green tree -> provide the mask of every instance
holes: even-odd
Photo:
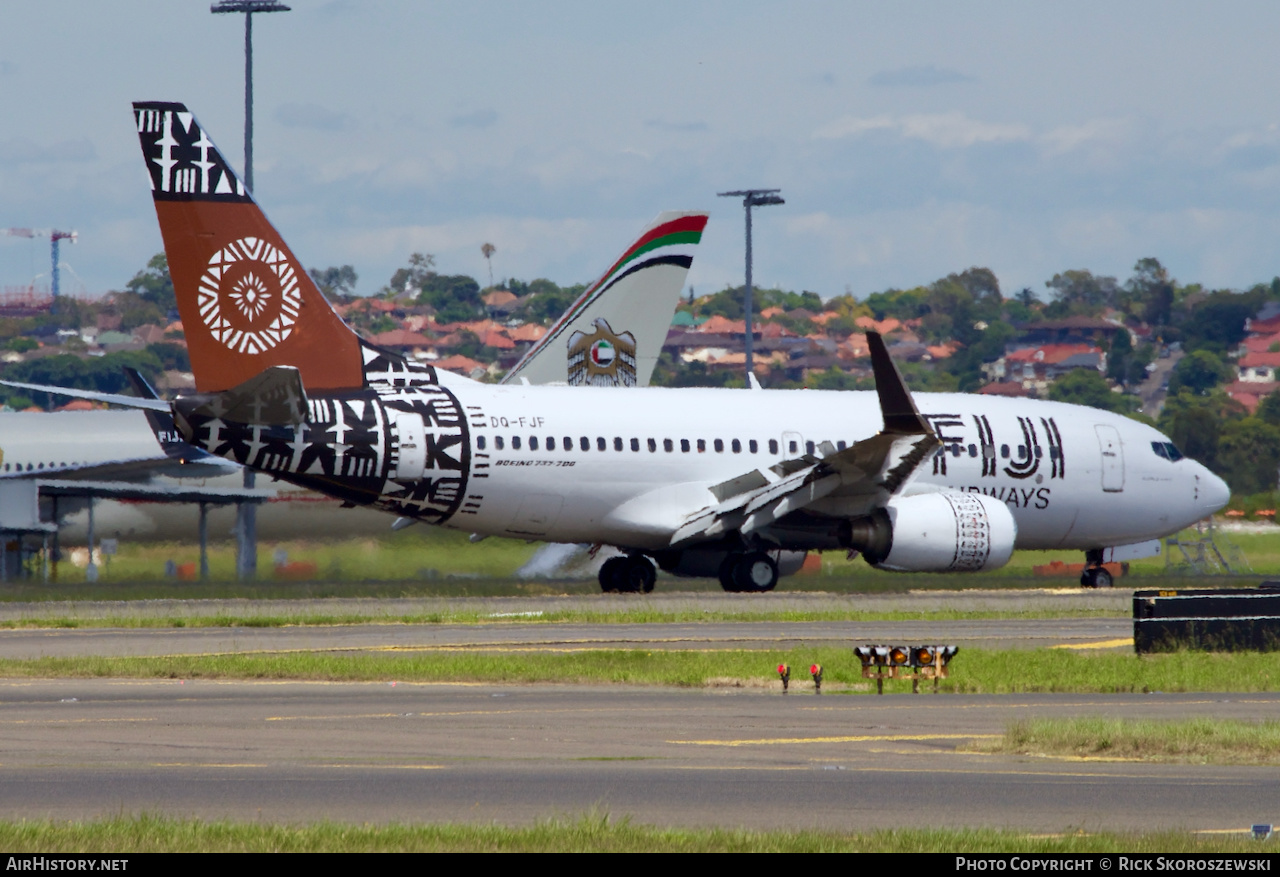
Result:
[[[1049,387],[1049,396],[1051,400],[1082,405],[1120,413],[1128,413],[1136,411],[1139,403],[1135,397],[1125,394],[1113,392],[1099,372],[1091,368],[1078,368],[1070,371],[1056,379]]]
[[[1175,296],[1175,283],[1159,260],[1153,257],[1140,259],[1135,263],[1133,276],[1125,283],[1125,299],[1130,313],[1152,326],[1163,326],[1170,323]]]
[[[1183,357],[1174,368],[1170,379],[1169,390],[1170,394],[1176,394],[1185,389],[1197,395],[1205,395],[1221,383],[1230,379],[1232,372],[1219,356],[1208,350],[1195,350]]]
[[[135,294],[156,307],[161,313],[166,315],[177,310],[176,298],[167,263],[167,258],[164,253],[158,253],[151,258],[144,269],[135,274],[125,287],[127,291]]]
[[[355,287],[359,277],[352,265],[343,265],[330,267],[323,269],[311,268],[308,273],[321,292],[327,298],[331,300],[342,300],[354,295]]]
[[[1203,397],[1184,389],[1168,398],[1157,422],[1158,428],[1170,437],[1176,446],[1186,455],[1216,471],[1219,439],[1222,430],[1228,422],[1242,418],[1244,414],[1243,408],[1219,390]]]
[[[1098,276],[1087,270],[1066,270],[1056,275],[1046,283],[1056,304],[1060,304],[1069,312],[1095,312],[1104,307],[1115,303],[1119,291],[1115,277]]]
[[[1226,424],[1221,431],[1217,447],[1216,470],[1228,483],[1234,493],[1247,495],[1274,490],[1277,485],[1277,475],[1280,470],[1280,428],[1257,417],[1246,417]]]

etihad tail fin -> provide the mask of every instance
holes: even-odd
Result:
[[[154,201],[198,391],[219,392],[236,386],[273,366],[295,366],[308,390],[357,388],[366,384],[366,365],[382,352],[370,350],[334,311],[186,106],[178,103],[141,102],[133,105],[141,146],[151,179]]]
[[[708,218],[708,213],[668,211],[659,215],[597,281],[593,282],[541,339],[535,343],[504,379],[504,384],[526,379],[533,384],[562,383],[604,386],[647,386],[667,336],[675,306]]]

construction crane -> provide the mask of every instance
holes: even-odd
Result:
[[[56,299],[60,293],[59,248],[61,241],[68,240],[73,243],[78,239],[78,233],[74,231],[69,232],[53,229],[8,228],[0,230],[0,235],[29,238],[48,236],[51,241],[51,249],[52,271],[51,275],[52,295]]]

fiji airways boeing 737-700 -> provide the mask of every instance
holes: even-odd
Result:
[[[625,320],[611,320],[595,335],[556,336],[571,386],[492,385],[459,378],[370,345],[349,329],[329,306],[190,112],[178,103],[137,103],[134,112],[198,389],[173,403],[174,420],[189,443],[271,475],[398,516],[477,534],[615,546],[626,554],[607,562],[600,575],[604,590],[649,590],[658,565],[677,574],[718,575],[726,590],[759,591],[775,587],[779,551],[854,550],[878,568],[908,571],[985,571],[1005,564],[1015,549],[1082,549],[1088,559],[1085,584],[1110,583],[1102,563],[1106,550],[1147,544],[1220,510],[1228,498],[1227,485],[1150,426],[1104,411],[1054,402],[907,391],[879,336],[869,333],[876,392],[612,388],[628,367]],[[658,224],[601,279],[604,285],[682,264],[693,228],[687,217]]]

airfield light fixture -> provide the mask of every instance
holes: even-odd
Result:
[[[958,646],[931,645],[909,646],[888,646],[868,645],[855,647],[853,651],[862,664],[862,677],[876,680],[877,693],[883,694],[883,683],[885,679],[911,679],[913,693],[918,693],[919,679],[933,679],[935,693],[938,688],[938,679],[948,676],[947,665],[958,651]]]
[[[244,184],[251,193],[254,187],[252,151],[253,117],[252,42],[252,14],[257,13],[286,12],[292,8],[276,0],[219,0],[209,7],[212,14],[243,13],[245,18],[245,110],[244,133]],[[256,505],[249,503],[238,503],[235,530],[237,542],[236,568],[238,580],[254,579],[257,566]],[[254,489],[256,478],[254,471],[246,465],[243,476],[243,486],[247,489]]]
[[[815,663],[810,666],[809,671],[814,681],[816,693],[820,693],[821,689],[823,673],[823,667],[819,664]]]
[[[753,320],[752,253],[752,208],[756,207],[785,204],[784,200],[777,194],[781,189],[749,189],[717,193],[719,197],[742,197],[745,215],[745,281],[744,304],[745,340],[745,366],[748,383],[753,373],[753,352],[752,348]]]
[[[777,670],[781,680],[784,694],[787,692],[790,678],[790,666],[784,663],[778,665]]]

